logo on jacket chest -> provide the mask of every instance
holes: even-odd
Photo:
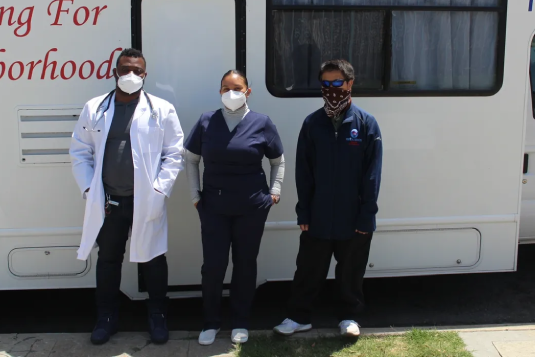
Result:
[[[363,140],[358,138],[359,133],[357,129],[352,129],[348,138],[346,138],[346,142],[347,141],[349,145],[354,146],[359,146],[361,141]]]

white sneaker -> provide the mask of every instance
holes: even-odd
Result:
[[[214,330],[216,329],[211,329],[204,331],[204,330],[200,333],[198,341],[199,344],[205,346],[213,344],[215,340],[217,334],[220,330],[221,329]]]
[[[290,319],[285,319],[281,324],[273,328],[274,332],[284,335],[291,335],[295,333],[296,332],[303,332],[308,331],[312,329],[312,325],[310,324],[300,324]]]
[[[231,335],[231,341],[234,343],[244,343],[248,341],[249,334],[247,329],[233,329]]]
[[[355,336],[355,337],[360,335],[360,331],[358,323],[352,320],[345,320],[339,323],[340,330],[340,334],[343,336]]]

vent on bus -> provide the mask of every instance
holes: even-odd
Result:
[[[71,136],[78,118],[81,109],[76,108],[70,109],[26,109],[18,111],[19,125],[20,161],[23,164],[53,164],[70,163],[69,148],[71,141]]]

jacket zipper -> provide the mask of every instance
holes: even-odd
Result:
[[[338,129],[335,129],[335,136],[334,149],[333,151],[334,155],[333,159],[334,165],[333,176],[337,172],[338,162],[337,158],[338,154]],[[332,207],[331,211],[332,213],[331,226],[330,235],[328,239],[332,239],[332,236],[334,232],[335,207],[335,201],[336,191],[332,196]],[[333,190],[336,190],[336,185],[334,185],[335,180],[334,177],[332,177],[333,186]]]

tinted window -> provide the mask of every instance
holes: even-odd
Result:
[[[273,5],[350,5],[373,6],[450,6],[498,6],[500,2],[499,0],[273,0]]]
[[[382,88],[382,81],[384,73],[384,36],[383,32],[384,22],[384,12],[360,12],[350,11],[344,12],[326,11],[275,11],[273,15],[274,27],[274,42],[275,42],[272,85],[288,91],[314,89],[319,88],[318,73],[319,65],[326,60],[334,58],[344,58],[354,64],[356,77],[355,88],[378,90]]]
[[[491,90],[496,84],[498,13],[474,12],[422,11],[418,12],[406,11],[394,11],[392,18],[392,59],[390,88],[395,89],[440,90]]]
[[[501,86],[504,38],[499,33],[500,25],[505,19],[506,3],[496,0],[272,0],[269,5],[268,34],[267,86],[273,94],[279,96],[319,96],[318,71],[321,63],[326,60],[340,58],[346,59],[354,65],[356,78],[354,88],[355,94],[374,95],[400,95],[430,93],[457,95],[491,95]]]

